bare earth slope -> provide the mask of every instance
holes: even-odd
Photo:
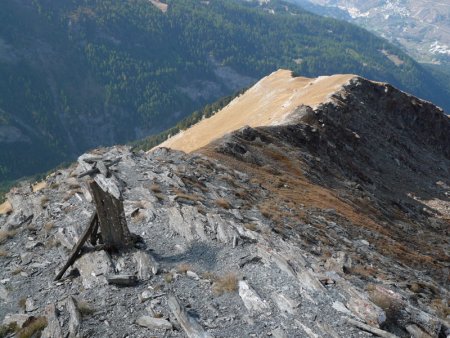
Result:
[[[254,127],[281,124],[300,104],[315,106],[327,100],[330,95],[355,76],[351,75],[341,75],[325,76],[313,79],[302,77],[292,77],[292,72],[288,70],[278,70],[261,80],[244,94],[234,100],[226,107],[212,117],[173,137],[159,146],[189,152],[196,150],[208,144],[213,140],[221,137],[246,125]]]
[[[293,79],[288,71],[279,71],[266,78],[214,117],[218,120],[205,120],[183,135],[188,137],[196,127],[208,140],[178,137],[176,144],[186,144],[191,153],[160,147],[148,153],[132,153],[128,147],[97,149],[82,156],[73,167],[53,173],[36,189],[26,185],[12,190],[8,196],[9,205],[0,217],[0,321],[36,328],[36,318],[42,316],[47,322],[43,337],[87,336],[92,337],[332,337],[446,337],[450,334],[449,279],[450,257],[450,119],[438,108],[385,84],[350,75],[309,79]],[[94,208],[88,187],[89,177],[77,178],[87,163],[120,159],[111,169],[111,180],[116,179],[122,194],[129,229],[142,240],[127,252],[107,252],[104,247],[85,244],[82,255],[59,282],[52,281],[89,220]],[[136,275],[137,284],[125,287],[107,283],[116,275]],[[13,329],[3,325],[2,329],[11,337]]]

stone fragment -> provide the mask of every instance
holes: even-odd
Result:
[[[205,221],[205,217],[199,213],[196,207],[190,206],[184,206],[180,209],[176,207],[169,208],[167,211],[169,220],[169,225],[179,234],[189,241],[193,241],[195,239],[206,240],[205,227],[204,223]]]
[[[74,266],[79,270],[82,280],[83,286],[88,289],[101,285],[105,285],[108,283],[105,275],[111,274],[113,271],[111,260],[108,254],[104,251],[98,251],[85,254],[75,262]]]
[[[268,309],[268,304],[261,299],[254,289],[250,287],[246,281],[241,280],[238,284],[239,284],[239,294],[244,303],[245,307],[252,313],[260,313],[267,309]]]
[[[33,299],[29,297],[29,298],[26,299],[25,304],[25,311],[27,312],[31,312],[37,309],[37,306],[35,304]]]
[[[133,258],[137,266],[138,278],[141,280],[149,280],[152,276],[157,274],[159,269],[159,265],[153,257],[149,253],[142,251],[138,251],[133,254]]]
[[[340,273],[344,273],[344,269],[348,269],[351,268],[352,262],[351,258],[344,252],[340,251],[337,252],[325,262],[324,268],[328,270],[335,271]]]
[[[182,215],[179,209],[175,207],[172,207],[167,210],[169,220],[169,224],[172,229],[173,229],[179,234],[189,241],[192,241],[194,238],[190,228],[190,225],[186,225]]]
[[[384,338],[399,338],[399,337],[395,335],[385,331],[373,326],[365,324],[356,320],[348,318],[347,321],[351,324],[365,331],[372,333],[377,336]]]
[[[233,242],[233,238],[237,238],[238,235],[235,229],[226,221],[220,216],[222,215],[211,213],[209,213],[206,215],[209,226],[216,234],[217,240],[223,243],[227,244]]]
[[[29,253],[24,253],[20,255],[21,257],[21,261],[22,265],[26,265],[30,263],[31,263],[32,259],[32,255]]]
[[[432,336],[431,336],[425,332],[418,326],[414,324],[410,325],[407,325],[406,328],[407,332],[411,335],[412,338],[432,338]]]
[[[272,293],[272,298],[282,313],[288,313],[294,316],[297,312],[297,308],[299,307],[299,303],[296,302],[291,299],[285,295],[281,293]]]
[[[8,296],[8,292],[6,288],[2,285],[0,283],[0,300],[5,301],[5,302],[8,301],[9,297]]]
[[[333,308],[339,312],[344,313],[342,314],[350,315],[352,314],[351,311],[348,310],[344,304],[338,301],[335,301],[332,305]]]
[[[140,301],[143,302],[144,302],[149,299],[154,298],[151,296],[153,296],[152,292],[151,292],[147,290],[145,291],[143,291],[140,296]]]
[[[76,338],[80,337],[80,336],[79,332],[81,324],[81,315],[76,305],[75,301],[72,297],[68,297],[66,303],[66,308],[69,314],[69,338]]]
[[[174,296],[168,296],[168,304],[170,309],[183,329],[186,334],[188,338],[212,338],[195,319],[191,316],[188,313],[181,305],[178,299]]]
[[[141,326],[146,327],[150,329],[167,330],[172,330],[173,327],[171,323],[165,319],[161,318],[155,318],[148,316],[142,316],[137,319],[136,323]]]
[[[287,338],[287,337],[283,329],[279,328],[277,328],[271,331],[271,333],[273,338]]]
[[[109,284],[112,284],[120,286],[133,286],[137,284],[137,277],[133,275],[129,275],[123,274],[121,275],[108,275],[106,278]]]
[[[195,272],[188,270],[186,273],[187,276],[194,279],[194,280],[198,280],[197,281],[201,279],[199,277]]]
[[[384,311],[379,307],[363,297],[355,294],[351,298],[347,303],[347,308],[354,314],[365,321],[367,323],[372,326],[376,326],[377,327],[381,324],[386,321],[386,315]]]
[[[29,241],[25,244],[25,248],[28,250],[31,250],[37,247],[38,246],[42,246],[43,244],[43,243],[35,241]]]
[[[63,337],[63,336],[60,324],[57,316],[56,309],[54,304],[49,304],[45,309],[45,317],[47,318],[47,322],[48,322],[47,326],[42,333],[42,334],[41,338],[48,338]]]

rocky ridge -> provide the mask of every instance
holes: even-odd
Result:
[[[391,86],[354,77],[329,95],[325,103],[312,107],[300,104],[280,124],[254,127],[244,126],[189,154],[166,148],[159,148],[147,153],[134,153],[125,146],[97,149],[84,155],[70,168],[55,172],[39,185],[24,184],[10,192],[0,218],[0,318],[5,326],[12,322],[26,326],[45,318],[43,337],[185,337],[371,337],[445,337],[449,335],[449,286],[450,154],[450,121],[438,107],[399,91]],[[119,254],[86,244],[82,256],[60,282],[52,281],[88,222],[94,208],[87,184],[90,178],[76,178],[85,170],[84,161],[88,159],[119,160],[111,169],[120,186],[129,229],[141,238],[134,249]]]

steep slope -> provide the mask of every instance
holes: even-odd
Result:
[[[162,2],[105,0],[87,1],[7,0],[0,3],[0,78],[0,180],[11,179],[45,170],[64,160],[70,160],[82,151],[100,144],[106,145],[128,141],[161,131],[204,104],[249,85],[262,76],[281,67],[287,67],[304,76],[339,73],[357,73],[375,79],[389,82],[445,107],[450,107],[446,86],[396,48],[385,41],[351,25],[312,15],[297,8],[277,1],[272,1],[261,6],[255,2],[227,1],[222,0],[203,2],[195,0]],[[396,65],[387,57],[386,52],[404,62]]]
[[[176,337],[247,337],[251,336],[314,337],[445,337],[450,334],[449,308],[450,142],[450,120],[440,108],[398,90],[388,84],[373,82],[351,75],[340,75],[316,79],[292,78],[288,71],[279,71],[268,76],[216,115],[234,114],[239,105],[257,115],[252,106],[265,108],[269,97],[274,116],[263,110],[254,127],[244,126],[220,137],[231,126],[210,122],[219,137],[189,154],[163,147],[147,153],[132,153],[128,147],[99,148],[83,155],[71,168],[57,171],[39,185],[18,187],[8,194],[9,204],[0,207],[0,319],[4,318],[2,330],[13,332],[12,321],[25,326],[22,330],[38,330],[47,324],[42,336],[143,337],[165,335]],[[104,247],[86,243],[81,256],[60,282],[52,281],[95,210],[87,183],[92,179],[115,186],[121,193],[130,230],[141,238],[136,247],[124,252],[107,252]],[[120,158],[105,177],[100,172],[91,178],[77,178],[87,167]],[[118,286],[110,282],[113,277],[125,284],[128,275],[135,276],[135,285]],[[297,87],[298,95],[288,110],[284,104]],[[241,123],[245,124],[252,119],[243,110]],[[205,120],[192,129],[207,125]]]

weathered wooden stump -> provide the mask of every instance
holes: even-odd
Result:
[[[68,260],[54,280],[58,280],[63,276],[65,272],[75,261],[81,253],[83,245],[90,238],[91,245],[96,245],[97,241],[97,234],[99,227],[103,244],[101,248],[111,251],[118,251],[125,250],[133,246],[136,237],[131,234],[127,225],[122,199],[121,190],[117,180],[108,168],[120,162],[120,158],[106,163],[98,159],[91,159],[88,155],[84,155],[79,158],[80,165],[87,170],[78,176],[83,177],[89,174],[93,179],[89,183],[96,209],[90,220],[89,224],[78,241],[73,248]],[[89,166],[90,163],[94,163],[94,167]]]
[[[108,250],[115,250],[117,251],[129,248],[134,244],[132,236],[128,228],[122,201],[113,196],[113,195],[103,191],[95,181],[91,181],[89,184],[91,189],[96,207],[98,217],[99,225],[103,243]]]

